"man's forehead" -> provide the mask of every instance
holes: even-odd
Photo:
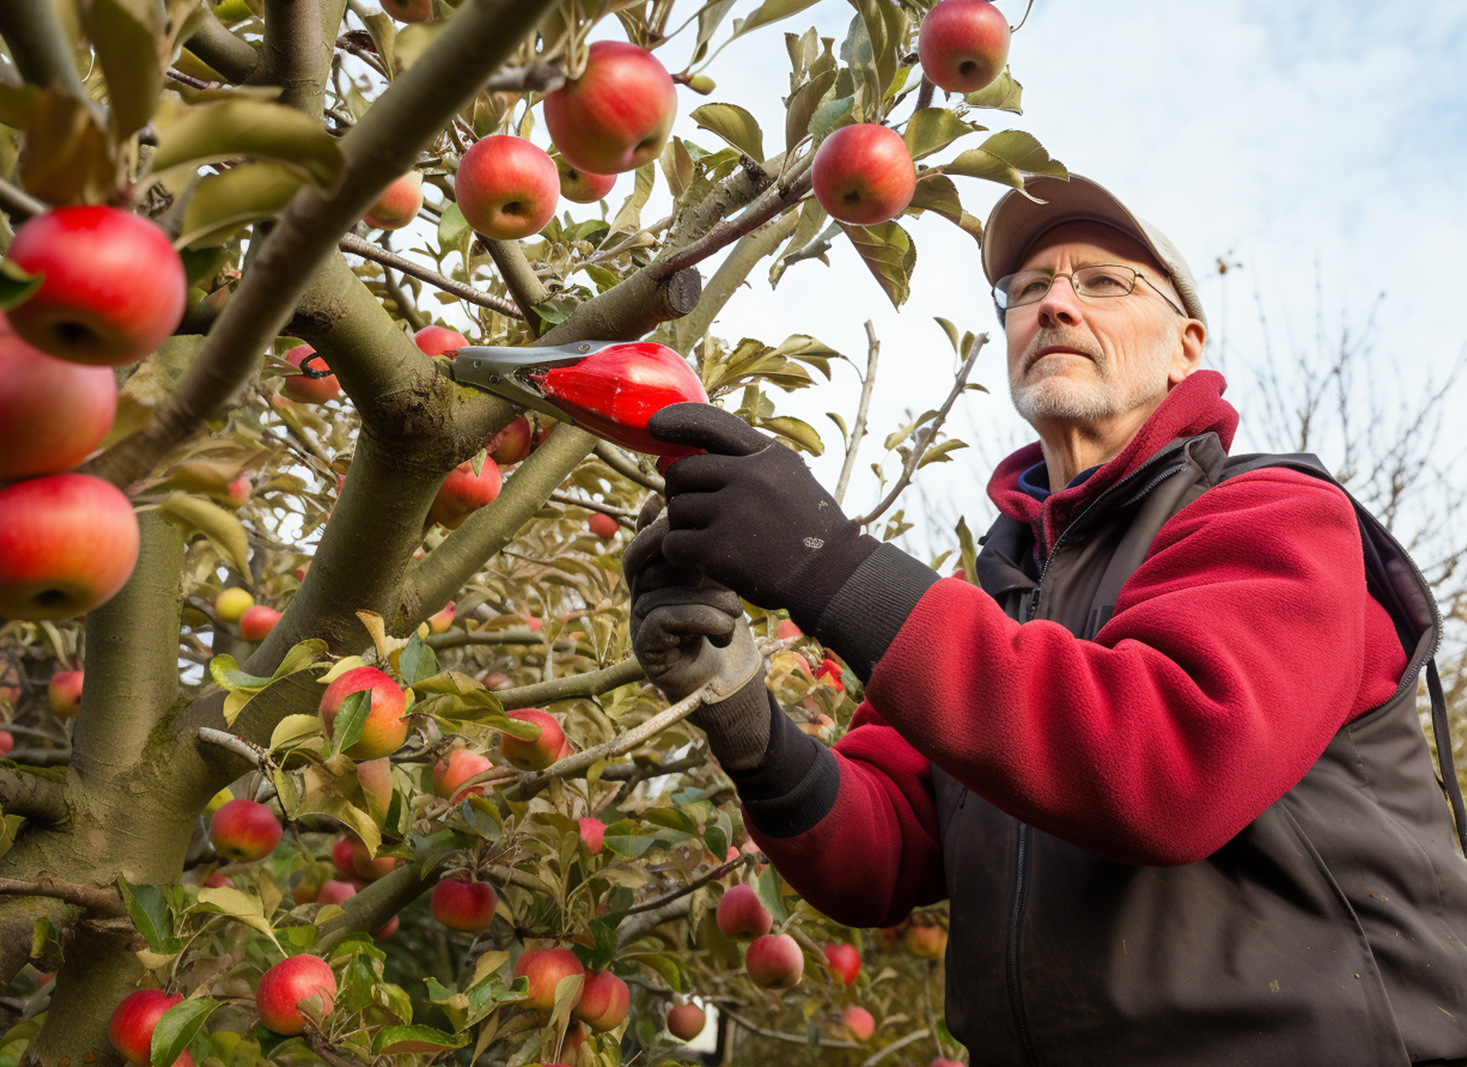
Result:
[[[1021,259],[1020,269],[1028,269],[1041,260],[1052,260],[1057,249],[1081,253],[1100,253],[1107,262],[1116,262],[1147,268],[1154,274],[1165,277],[1167,272],[1145,246],[1133,237],[1110,225],[1090,220],[1073,220],[1058,225],[1046,231],[1036,239]]]

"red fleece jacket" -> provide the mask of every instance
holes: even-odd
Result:
[[[834,747],[841,777],[834,808],[810,830],[789,839],[753,832],[761,847],[812,903],[848,924],[885,925],[946,894],[930,767],[933,763],[1010,815],[1105,859],[1137,865],[1183,864],[1210,855],[1301,779],[1343,724],[1391,697],[1407,661],[1387,611],[1366,590],[1360,536],[1352,505],[1338,489],[1306,474],[1269,468],[1236,477],[1205,493],[1167,522],[1118,599],[1113,617],[1090,642],[1047,620],[1016,623],[985,592],[958,579],[941,579],[927,590],[875,667],[849,732]],[[1202,370],[1175,387],[1127,448],[1082,484],[1053,494],[1042,504],[1017,488],[1018,474],[1041,459],[1037,443],[1015,453],[996,469],[988,493],[1004,513],[1030,523],[1046,550],[1084,504],[1172,440],[1213,430],[1229,446],[1238,415],[1222,398],[1222,375]]]

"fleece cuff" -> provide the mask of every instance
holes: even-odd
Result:
[[[814,827],[834,806],[839,787],[839,765],[833,754],[823,745],[797,728],[770,694],[769,742],[763,760],[751,770],[737,771],[725,767],[734,782],[748,818],[758,830],[771,837],[793,837]]]
[[[838,653],[863,682],[867,681],[875,667],[925,593],[940,577],[934,570],[889,543],[882,543],[875,548],[829,601],[811,633],[822,643]]]

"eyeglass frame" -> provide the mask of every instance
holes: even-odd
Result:
[[[1081,266],[1075,271],[1053,273],[1044,292],[1034,299],[1006,307],[999,301],[999,289],[1002,282],[1026,272],[1019,271],[1001,278],[992,287],[991,293],[1002,324],[1008,311],[1014,308],[1036,304],[1042,301],[1059,277],[1068,278],[1077,298],[1089,301],[1094,300],[1117,299],[1135,292],[1137,280],[1143,281],[1173,310],[1181,317],[1188,318],[1187,313],[1170,299],[1165,293],[1140,271],[1124,264],[1106,263]],[[1111,267],[1130,271],[1133,276],[1131,288],[1112,297],[1098,296],[1082,296],[1075,287],[1074,276],[1077,272],[1101,267]]]

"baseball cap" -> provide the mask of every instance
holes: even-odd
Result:
[[[1074,221],[1094,221],[1109,225],[1134,238],[1150,251],[1169,276],[1189,316],[1207,322],[1191,271],[1178,250],[1160,230],[1131,212],[1118,198],[1096,182],[1072,173],[1068,180],[1045,176],[1030,178],[1025,189],[1041,203],[1013,189],[1000,198],[988,218],[982,242],[982,263],[989,284],[1017,271],[1030,248],[1045,233],[1059,225]]]

